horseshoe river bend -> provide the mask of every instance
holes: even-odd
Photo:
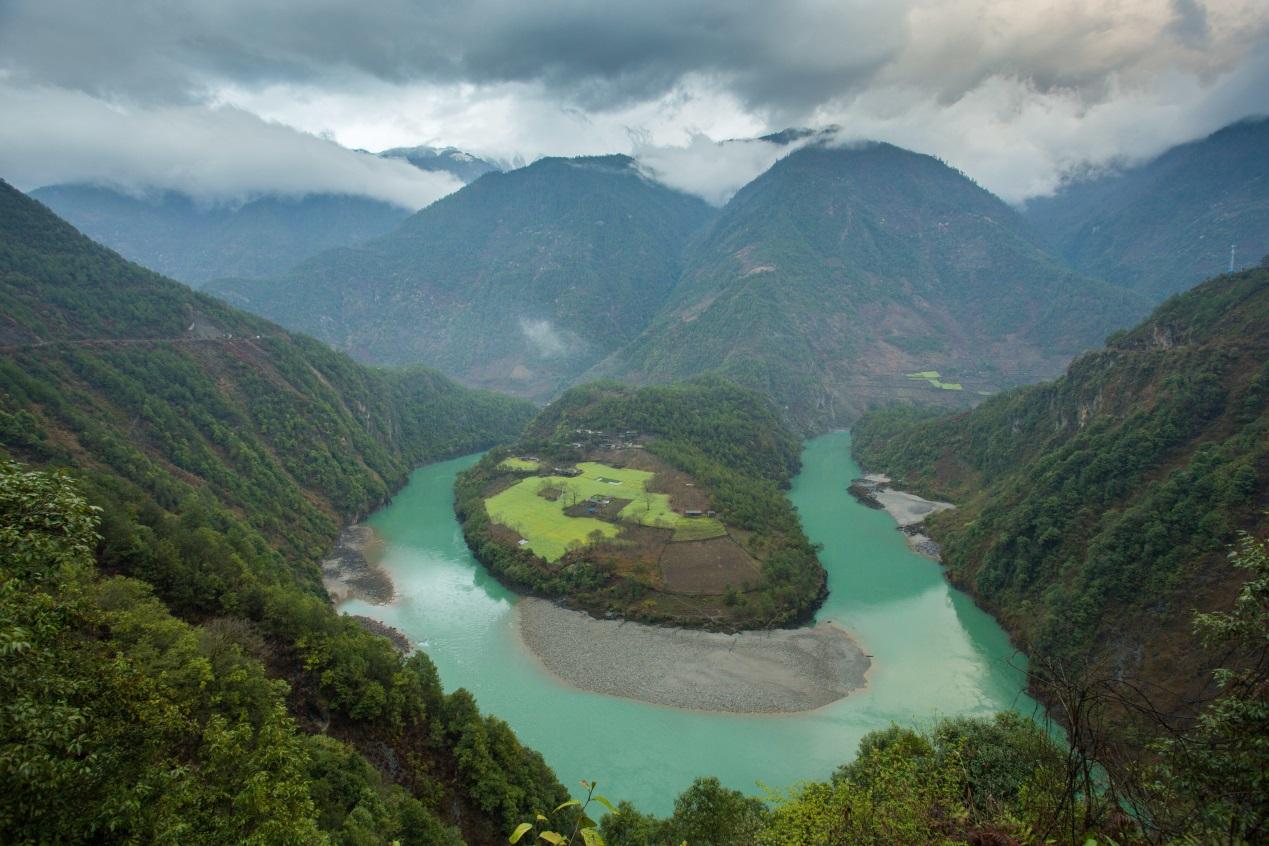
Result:
[[[947,583],[938,564],[911,551],[889,514],[860,505],[846,489],[861,472],[850,456],[850,435],[841,431],[809,441],[790,494],[811,540],[822,545],[821,560],[828,572],[830,595],[816,617],[845,629],[872,659],[865,687],[818,709],[787,714],[742,714],[680,709],[579,690],[554,677],[525,647],[520,634],[519,597],[501,586],[469,553],[453,513],[452,488],[455,475],[479,459],[471,456],[422,467],[389,505],[366,520],[383,542],[379,564],[395,584],[395,598],[384,606],[350,598],[340,604],[341,611],[371,617],[401,631],[434,660],[447,691],[463,686],[475,694],[480,707],[506,721],[524,743],[540,751],[565,785],[593,778],[608,797],[632,801],[644,812],[668,814],[676,796],[698,776],[717,776],[725,785],[760,796],[761,785],[784,789],[802,780],[823,778],[852,757],[863,734],[895,723],[925,726],[940,716],[983,715],[1006,709],[1038,714],[1037,705],[1025,695],[1024,661],[993,619]]]

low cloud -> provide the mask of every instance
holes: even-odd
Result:
[[[992,77],[953,104],[940,103],[925,90],[895,86],[822,109],[817,120],[840,126],[839,143],[877,139],[941,158],[1010,203],[1051,193],[1072,175],[1142,162],[1177,144],[1200,138],[1248,115],[1269,115],[1269,44],[1226,72],[1203,81],[1186,74],[1165,74],[1147,86],[1112,77],[1106,81],[1107,96],[1098,103],[1088,103],[1075,91],[1059,89],[1041,93],[1028,79]]]
[[[463,186],[450,174],[422,172],[406,163],[348,150],[333,141],[310,135],[232,107],[165,106],[123,109],[83,93],[46,87],[19,89],[0,81],[0,176],[25,189],[68,182],[104,185],[138,195],[159,191],[177,191],[210,203],[238,203],[263,194],[298,196],[314,193],[367,195],[414,211]]]
[[[569,352],[572,345],[548,320],[540,319],[526,319],[522,318],[519,322],[520,328],[526,339],[537,354],[544,358],[552,358],[561,356]]]
[[[803,145],[805,141],[784,145],[756,139],[717,142],[702,134],[694,134],[685,146],[636,146],[633,155],[645,175],[669,187],[699,196],[715,206],[722,206],[743,186],[771,167],[776,161]]]

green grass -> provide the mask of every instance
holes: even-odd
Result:
[[[537,471],[540,467],[540,462],[532,461],[514,457],[508,457],[498,464],[498,468],[524,472],[532,472]]]
[[[590,543],[592,533],[598,530],[605,539],[617,536],[620,526],[597,518],[567,516],[564,512],[575,500],[579,502],[595,495],[633,500],[620,512],[621,519],[630,522],[673,529],[675,541],[707,539],[725,534],[725,527],[717,519],[706,517],[688,518],[673,511],[667,494],[657,493],[646,494],[646,484],[654,474],[646,471],[616,468],[593,462],[577,464],[582,473],[579,477],[537,476],[524,479],[485,501],[491,519],[514,530],[527,540],[529,549],[546,561],[557,561],[574,544],[585,545]],[[553,502],[537,493],[543,487],[555,487],[566,493]]]
[[[962,391],[964,386],[961,383],[941,381],[941,375],[939,371],[922,371],[905,374],[907,379],[915,381],[926,381],[933,387],[945,390]]]

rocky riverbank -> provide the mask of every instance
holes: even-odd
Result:
[[[382,544],[372,528],[361,524],[344,528],[333,548],[322,561],[323,583],[333,603],[338,604],[349,599],[359,599],[372,604],[382,605],[390,603],[394,597],[394,588],[390,576],[377,564]]]
[[[883,474],[868,474],[852,481],[848,490],[859,501],[866,506],[886,510],[896,522],[900,531],[904,533],[910,547],[917,553],[936,560],[941,560],[939,545],[924,533],[924,520],[932,514],[955,507],[952,503],[928,500],[913,494],[891,488],[891,479]]]
[[[817,709],[864,687],[871,660],[845,630],[828,622],[809,628],[727,634],[652,626],[617,620],[601,620],[533,597],[517,603],[517,630],[524,646],[547,670],[569,684],[585,690],[686,709],[741,713],[790,713]]]
[[[403,654],[408,654],[414,651],[414,647],[404,633],[399,630],[380,621],[361,615],[350,615],[352,619],[369,632],[384,637],[390,641],[397,650]]]

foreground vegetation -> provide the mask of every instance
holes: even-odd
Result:
[[[322,590],[317,562],[344,524],[382,503],[416,463],[477,449],[517,433],[533,409],[526,404],[466,390],[429,371],[377,372],[128,263],[84,238],[20,193],[0,182],[0,453],[40,468],[64,468],[75,480],[5,464],[0,598],[5,692],[0,697],[0,827],[5,843],[98,842],[422,843],[495,842],[517,817],[566,795],[539,755],[522,747],[503,722],[483,716],[464,690],[445,695],[426,656],[404,659],[385,641],[335,613]]]
[[[572,389],[542,412],[515,446],[493,451],[456,481],[456,508],[472,553],[496,575],[514,587],[562,600],[572,607],[639,620],[726,629],[782,626],[808,619],[822,599],[826,577],[783,491],[798,467],[799,444],[766,401],[723,380],[707,379],[673,386],[637,389],[604,382]]]

